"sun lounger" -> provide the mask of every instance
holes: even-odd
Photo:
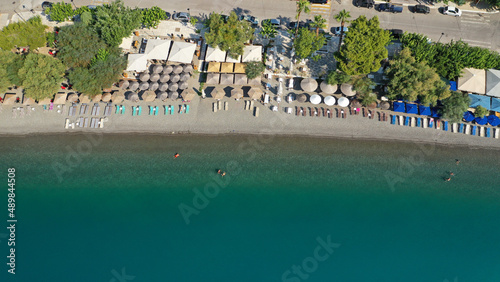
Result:
[[[254,109],[254,113],[255,117],[259,117],[259,107],[255,107]]]
[[[171,105],[173,106],[170,106],[170,114],[173,115],[174,115],[175,111],[175,106]]]
[[[409,116],[405,116],[404,119],[404,124],[405,126],[409,126],[410,124],[410,117]]]
[[[469,124],[465,124],[464,129],[464,133],[466,134],[470,134],[470,125]]]
[[[459,124],[459,128],[458,132],[460,133],[464,133],[464,124],[462,123]]]
[[[444,121],[443,124],[443,129],[444,131],[448,131],[448,121]]]
[[[478,136],[483,137],[485,136],[484,127],[478,126]]]
[[[101,118],[99,122],[99,128],[103,128],[104,126],[104,118]]]
[[[457,133],[458,131],[458,124],[456,123],[452,123],[451,130],[453,133]]]
[[[67,117],[65,120],[65,129],[68,129],[69,127],[69,120]]]
[[[436,129],[441,129],[441,122],[438,118],[436,121]]]
[[[89,123],[89,119],[87,116],[84,120],[84,128],[87,128]]]
[[[316,117],[319,117],[320,115],[319,109],[316,107],[314,109],[314,113]]]
[[[474,136],[476,135],[477,126],[474,125],[472,126],[471,135],[475,135]]]
[[[350,115],[353,115],[353,108],[349,108],[349,111]]]
[[[297,106],[295,106],[296,114],[296,116],[298,116],[300,111],[299,112],[299,107]]]
[[[226,102],[228,101],[224,102],[224,110],[227,111],[228,109],[228,102]]]
[[[122,105],[121,108],[121,114],[125,114],[125,106]]]
[[[185,105],[185,113],[188,114],[190,109],[190,105]]]
[[[119,105],[115,105],[116,108],[115,113],[115,114],[119,114],[119,113],[121,109],[121,107]]]
[[[392,115],[391,120],[391,124],[395,125],[396,123],[396,115]]]
[[[85,107],[84,115],[87,115],[89,111],[89,105],[87,104],[82,104],[86,106]]]
[[[327,109],[327,116],[328,118],[332,118],[332,113],[330,109]]]
[[[341,110],[342,118],[344,118],[344,120],[347,116],[345,112],[343,111],[345,110]]]
[[[214,102],[213,105],[213,112],[217,112],[218,111],[218,107],[217,102]]]
[[[149,115],[153,115],[154,113],[153,114],[154,108],[153,106],[149,106]]]
[[[84,118],[82,117],[79,118],[78,126],[81,128],[83,127],[84,123]]]
[[[140,106],[138,106],[138,111],[137,115],[140,116],[142,113],[142,107]]]
[[[415,117],[410,117],[410,125],[411,127],[415,127],[416,125]]]
[[[136,114],[136,107],[134,106],[132,106],[132,116],[135,116]]]
[[[95,117],[94,119],[93,116],[90,120],[90,128],[94,128]]]
[[[112,107],[111,105],[107,105],[105,108],[104,113],[105,116],[109,116],[111,115],[111,111]]]
[[[490,138],[491,136],[491,130],[488,126],[488,128],[486,128],[486,137]]]
[[[416,126],[419,127],[421,127],[422,120],[419,116],[416,120],[417,124]]]
[[[500,134],[500,128],[495,128],[494,134],[494,138],[498,139]]]
[[[85,111],[86,104],[82,104],[80,107],[79,115],[84,115]]]
[[[434,120],[435,119],[431,118],[429,120],[429,128],[433,128],[434,126]]]

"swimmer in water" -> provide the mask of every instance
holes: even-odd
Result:
[[[226,174],[226,172],[222,172],[221,176],[224,177]]]
[[[451,180],[450,176],[449,178],[445,178],[446,183],[447,182]]]
[[[180,155],[177,153],[175,153],[174,158],[178,158]]]
[[[221,174],[221,170],[219,168],[217,172],[219,174]]]
[[[459,165],[460,161],[459,159],[456,159],[456,165]]]

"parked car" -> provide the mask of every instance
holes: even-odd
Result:
[[[402,13],[403,9],[403,5],[399,4],[382,3],[382,4],[377,5],[376,11],[377,10],[383,12],[383,11],[387,12],[398,13]]]
[[[171,14],[169,12],[165,12],[166,18],[166,20],[170,20],[171,18]]]
[[[288,23],[288,27],[291,29],[296,29],[297,27],[297,23],[299,28],[307,28],[309,27],[309,23],[301,21],[299,22],[295,21]]]
[[[315,4],[327,4],[328,0],[309,0],[310,3]]]
[[[239,19],[241,20],[245,20],[249,22],[254,26],[256,26],[260,23],[259,22],[258,18],[253,16],[247,15],[241,15]]]
[[[335,35],[340,35],[341,33],[342,27],[333,27],[332,29],[332,33]],[[343,27],[343,30],[344,34],[348,31],[348,27]]]
[[[403,30],[399,29],[391,29],[389,30],[393,38],[398,39],[404,34]]]
[[[455,17],[461,16],[462,13],[461,10],[455,7],[451,6],[447,6],[443,8],[443,14],[446,15],[456,16]]]
[[[278,19],[269,19],[264,21],[269,21],[271,25],[275,27],[276,29],[280,29],[281,27],[281,21]]]
[[[41,5],[42,9],[51,8],[53,4],[52,2],[44,1]]]
[[[360,7],[373,8],[375,4],[374,1],[375,0],[355,0],[355,5],[356,7]]]
[[[227,15],[221,14],[221,16],[220,14],[221,18],[224,22],[224,23],[228,23],[227,22],[229,18],[229,16]]]
[[[413,13],[417,13],[428,14],[430,13],[430,8],[428,6],[424,5],[415,5],[413,8]]]
[[[175,13],[175,11],[172,17],[172,18],[177,21],[182,21],[186,22],[190,20],[190,15],[188,13],[184,12],[179,12]]]

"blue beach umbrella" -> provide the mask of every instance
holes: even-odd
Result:
[[[473,121],[475,117],[474,116],[472,112],[470,111],[466,111],[468,112],[465,112],[463,117],[466,122],[469,122]]]
[[[438,109],[434,107],[435,108],[431,108],[431,116],[437,118],[441,116],[438,112]]]
[[[418,114],[418,108],[416,104],[407,103],[406,106],[406,113],[411,114]]]
[[[485,125],[487,122],[487,118],[485,117],[476,117],[475,120],[476,123],[480,125]]]
[[[496,117],[498,116],[493,115],[489,115],[487,118],[488,123],[492,126],[496,126],[500,125],[500,118]]]
[[[404,114],[405,110],[405,104],[402,102],[394,102],[393,105],[394,111],[397,112],[403,112]]]
[[[429,116],[431,115],[431,111],[430,107],[422,105],[419,105],[419,114],[421,115],[425,115]]]

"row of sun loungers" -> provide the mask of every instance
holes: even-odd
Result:
[[[227,102],[218,101],[213,103],[213,112],[221,111],[222,110],[227,111],[229,106],[228,102]],[[245,109],[246,111],[247,104],[245,100]]]
[[[76,125],[77,126],[81,128],[103,128],[104,126],[104,118],[94,117],[88,118],[90,117],[79,117],[76,123],[74,122],[70,122],[70,119],[68,118],[65,119],[65,129],[69,129],[70,128],[75,129]]]
[[[300,107],[296,106],[295,109],[296,116],[307,116],[308,112],[310,117],[315,117],[322,117],[321,116],[329,118],[335,117],[340,118],[346,118],[347,116],[346,112],[342,109],[332,109],[320,107]]]

